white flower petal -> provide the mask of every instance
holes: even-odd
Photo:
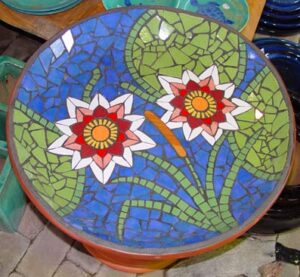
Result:
[[[75,118],[76,116],[76,108],[81,107],[85,108],[89,108],[89,104],[80,100],[70,97],[68,97],[66,102],[69,115],[71,118]]]
[[[105,97],[98,93],[97,93],[92,100],[89,106],[89,109],[92,110],[93,110],[99,106],[99,105],[106,109],[108,109],[110,107],[109,103],[105,98]]]
[[[133,95],[131,94],[125,94],[117,98],[110,102],[110,105],[111,107],[118,104],[124,104],[125,110],[125,114],[129,114],[131,111],[133,100]]]
[[[217,66],[213,65],[210,67],[202,73],[199,77],[200,80],[203,80],[210,77],[212,78],[215,86],[219,85],[219,78]]]
[[[200,135],[202,133],[203,129],[204,128],[198,127],[194,129],[192,129],[192,131],[190,135],[189,141],[193,140],[194,139]]]
[[[225,130],[238,130],[239,128],[239,127],[234,117],[229,113],[228,113],[224,116],[226,116],[226,120],[228,121],[220,123],[219,122],[219,127]]]
[[[172,111],[168,111],[162,116],[161,120],[165,123],[169,122],[170,118],[173,113]]]
[[[221,136],[223,134],[223,130],[222,129],[218,129],[218,130],[215,136],[212,136],[207,133],[207,132],[203,130],[202,133],[202,135],[207,141],[209,143],[213,146],[216,142]]]
[[[124,149],[124,152],[123,157],[119,156],[114,156],[112,159],[115,163],[125,167],[132,167],[133,163],[132,153],[128,146],[127,148]]]
[[[100,167],[94,162],[91,163],[90,166],[95,176],[98,180],[100,183],[105,184],[109,179],[110,178],[115,166],[115,162],[113,161],[111,161],[106,167],[105,169],[98,168]]]
[[[132,122],[130,129],[130,130],[134,132],[135,131],[141,126],[145,119],[145,117],[144,116],[136,115],[128,115],[123,118]]]
[[[261,119],[264,115],[260,110],[256,109],[255,112],[255,117],[257,120]]]
[[[77,164],[75,168],[76,170],[87,167],[88,166],[93,162],[93,159],[91,158],[87,158],[83,159]]]
[[[229,99],[232,95],[235,89],[235,85],[232,83],[229,83],[225,84],[217,85],[216,88],[218,90],[224,91],[225,92],[224,95],[225,98]]]
[[[62,147],[65,142],[68,138],[70,136],[64,135],[62,135],[62,136],[55,140],[48,148],[50,150]]]
[[[192,130],[189,124],[188,123],[184,123],[183,126],[183,132],[185,137],[188,142],[189,140]]]
[[[49,149],[48,150],[49,152],[55,154],[59,155],[63,155],[72,156],[74,153],[74,151],[63,147],[57,147],[59,148]]]
[[[77,122],[78,121],[74,118],[69,118],[71,119],[67,119],[61,120],[59,121],[55,124],[58,129],[62,131],[65,135],[70,136],[73,134],[73,133],[70,128],[69,126],[70,126]]]
[[[201,82],[200,81],[198,77],[192,72],[188,70],[184,71],[184,72],[182,76],[182,80],[183,84],[187,85],[186,84],[190,81],[193,81],[197,83]]]
[[[77,165],[78,165],[81,160],[81,156],[79,151],[74,151],[74,153],[72,159],[72,169],[75,169]]]
[[[136,132],[135,130],[135,135],[138,136],[141,142],[137,144],[130,146],[130,150],[135,151],[144,150],[152,148],[156,146],[156,143],[148,136],[142,132],[137,130]]]
[[[162,86],[168,94],[172,94],[172,95],[174,94],[170,86],[171,83],[178,83],[182,84],[182,80],[181,79],[165,76],[158,76],[158,79]]]
[[[232,102],[238,106],[238,107],[230,113],[234,116],[235,116],[240,114],[246,112],[252,108],[252,106],[248,103],[240,99],[236,98],[232,98],[231,101]]]
[[[187,141],[190,141],[196,138],[196,137],[200,135],[203,130],[203,128],[199,127],[192,129],[188,123],[184,123],[183,126],[183,130],[185,137]]]
[[[165,124],[171,129],[175,129],[180,128],[183,126],[183,122],[175,122],[171,121]]]
[[[169,103],[176,97],[173,95],[169,94],[167,95],[166,95],[162,97],[157,100],[157,104],[166,110],[171,111],[175,110],[174,109],[174,107]]]

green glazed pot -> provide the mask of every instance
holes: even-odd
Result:
[[[56,13],[69,9],[73,7],[81,2],[81,0],[46,0],[48,1],[34,0],[25,1],[19,0],[1,0],[2,2],[11,8],[19,12],[37,15],[43,15]]]
[[[166,1],[160,0],[102,0],[103,4],[106,9],[110,9],[134,5],[153,5],[166,6],[173,7],[209,16],[236,29],[236,30],[241,31],[246,25],[249,19],[249,9],[248,4],[246,0],[213,0],[215,1],[207,0],[168,0]]]

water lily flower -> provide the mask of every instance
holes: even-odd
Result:
[[[167,76],[159,76],[160,83],[168,94],[157,100],[157,104],[167,111],[161,118],[170,129],[182,128],[186,140],[190,141],[201,135],[212,145],[220,138],[224,130],[237,130],[240,129],[234,117],[247,111],[252,108],[248,103],[240,99],[232,97],[235,87],[233,83],[220,84],[218,70],[214,64],[199,76],[188,70],[184,72],[181,79]]]
[[[138,129],[144,121],[144,116],[136,115],[131,114],[133,99],[133,94],[125,94],[109,102],[105,97],[100,94],[96,94],[90,103],[69,97],[66,102],[69,115],[69,118],[56,122],[56,126],[62,131],[63,135],[52,143],[48,148],[49,152],[59,155],[65,155],[72,156],[72,168],[76,170],[90,166],[96,178],[103,184],[107,183],[114,169],[116,164],[126,167],[133,167],[133,159],[132,152],[141,150],[150,149],[156,145],[152,139]]]

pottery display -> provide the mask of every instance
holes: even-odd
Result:
[[[31,0],[27,1],[19,0],[0,0],[1,1],[12,9],[22,13],[26,13],[36,15],[43,15],[52,14],[64,11],[73,7],[81,2],[81,0],[48,0],[44,1],[40,0]]]
[[[208,0],[169,0],[165,1],[161,0],[143,0],[145,1],[137,0],[102,0],[104,7],[108,9],[130,6],[135,5],[156,5],[172,7],[189,11],[197,13],[203,15],[209,16],[217,20],[234,28],[239,31],[243,30],[247,23],[249,19],[249,9],[248,4],[246,0],[234,0],[230,1],[226,0],[216,0],[212,1]]]
[[[259,32],[264,33],[275,35],[287,35],[299,32],[300,30],[300,1],[287,1],[271,0],[267,0],[264,10],[259,23],[258,30]]]
[[[295,138],[294,118],[288,95],[276,71],[260,51],[236,32],[209,18],[180,10],[160,7],[142,6],[118,9],[86,19],[61,32],[44,44],[28,62],[11,99],[7,120],[9,151],[13,166],[25,192],[33,203],[50,221],[67,234],[82,243],[97,258],[116,269],[134,272],[145,272],[166,266],[178,259],[211,250],[231,241],[245,232],[258,221],[271,206],[283,189],[290,170]]]

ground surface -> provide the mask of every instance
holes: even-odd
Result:
[[[46,221],[32,206],[28,204],[18,232],[13,234],[0,231],[0,277],[82,277],[125,277],[138,276],[135,274],[123,273],[115,271],[101,264],[85,252],[81,245],[66,236]],[[268,277],[300,277],[299,266],[286,263],[276,262],[275,245],[277,241],[288,247],[300,250],[300,228],[279,235],[269,236],[245,236],[218,250],[178,262],[169,269],[141,275],[147,277],[228,277],[253,277],[257,276]],[[0,55],[9,55],[26,61],[39,46],[43,42],[9,28],[0,22]],[[293,39],[299,41],[299,36]]]

